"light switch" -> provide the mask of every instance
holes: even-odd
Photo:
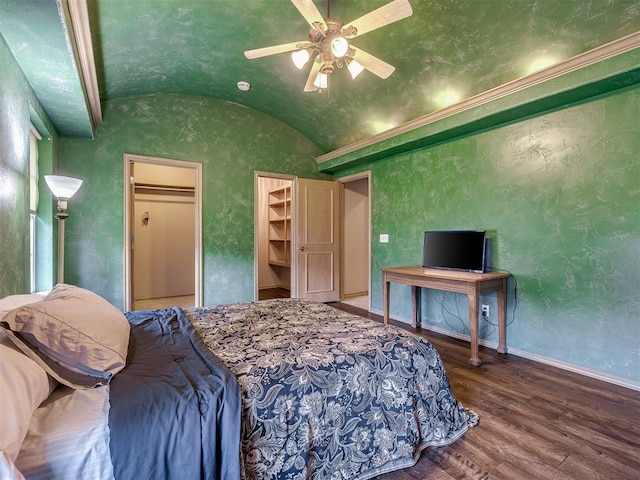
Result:
[[[380,243],[388,243],[389,241],[389,235],[387,234],[380,234]]]

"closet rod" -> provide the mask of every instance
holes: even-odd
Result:
[[[181,186],[159,185],[151,184],[139,183],[135,183],[134,185],[136,189],[154,190],[161,191],[169,191],[191,193],[195,193],[195,187]]]

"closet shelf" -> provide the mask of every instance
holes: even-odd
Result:
[[[269,214],[269,243],[268,264],[285,267],[290,267],[291,263],[291,187],[288,185],[271,189],[268,196]]]

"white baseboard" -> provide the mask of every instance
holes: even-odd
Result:
[[[635,382],[630,380],[596,371],[588,368],[572,364],[551,358],[510,347],[507,341],[508,354],[517,356],[552,366],[575,373],[637,391],[640,391],[640,382]],[[470,336],[454,331],[443,329],[435,326],[425,325],[421,328],[441,334],[466,341],[470,341]],[[480,339],[478,344],[494,349],[498,348],[496,342]],[[396,321],[411,325],[411,320],[392,316],[390,318]],[[383,316],[383,312],[376,310],[371,310],[371,312]]]

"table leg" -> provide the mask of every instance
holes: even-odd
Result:
[[[506,343],[506,303],[507,279],[503,279],[501,289],[499,289],[497,293],[498,313],[499,345],[498,343],[497,352],[502,354],[506,354],[508,350]]]
[[[469,314],[470,343],[471,345],[471,356],[469,362],[472,366],[479,366],[481,363],[479,356],[478,339],[478,322],[479,298],[476,287],[472,287],[468,292]]]
[[[389,320],[389,311],[390,289],[390,282],[386,278],[386,274],[383,274],[383,313],[384,323],[387,324]]]
[[[413,285],[411,286],[412,292],[412,328],[417,329],[418,322],[419,308],[420,304],[419,293],[419,287]]]

